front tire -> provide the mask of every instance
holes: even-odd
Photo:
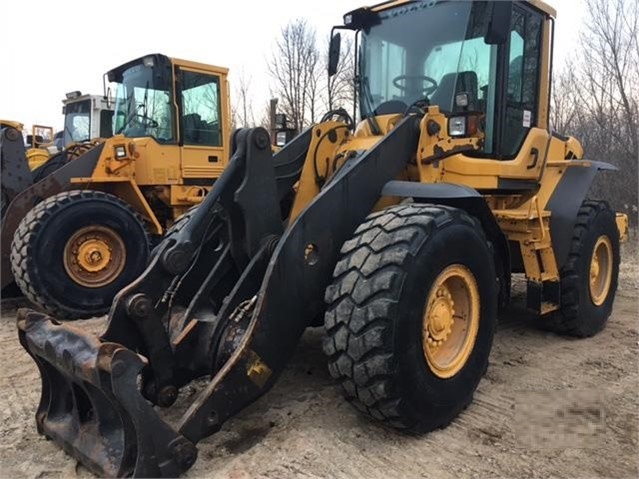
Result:
[[[615,213],[605,201],[585,200],[580,209],[574,229],[568,259],[560,271],[561,299],[560,309],[544,319],[546,328],[558,333],[578,337],[591,337],[603,329],[611,313],[617,287],[620,260],[619,233],[615,218]]]
[[[11,265],[17,284],[30,301],[58,319],[76,319],[102,315],[108,312],[115,295],[142,273],[147,264],[149,252],[149,239],[141,218],[129,205],[113,195],[97,191],[77,191],[73,190],[55,195],[38,204],[24,217],[15,233],[11,248]]]
[[[393,426],[418,432],[425,432],[448,425],[469,403],[486,368],[496,325],[498,292],[493,253],[479,222],[461,210],[445,206],[412,204],[392,207],[370,216],[342,247],[342,258],[336,265],[333,282],[326,290],[327,311],[324,319],[327,335],[323,350],[328,355],[330,374],[340,382],[345,397],[366,414]]]

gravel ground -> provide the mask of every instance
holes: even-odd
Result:
[[[321,330],[308,330],[300,344],[297,353],[273,390],[227,423],[219,433],[199,443],[199,459],[185,477],[242,478],[334,477],[339,478],[535,478],[639,477],[638,445],[639,391],[638,357],[639,349],[638,319],[639,274],[636,239],[631,247],[625,244],[619,289],[613,313],[607,328],[593,339],[577,340],[559,337],[535,328],[535,318],[523,311],[521,294],[515,296],[513,306],[502,316],[491,355],[490,366],[475,395],[473,403],[448,428],[420,437],[405,435],[373,423],[344,402],[328,374],[321,350]],[[69,477],[92,477],[88,471],[36,433],[34,415],[40,394],[40,381],[35,365],[18,344],[15,325],[15,305],[4,303],[0,325],[0,476],[16,478]],[[176,406],[165,415],[172,422],[188,403],[195,389],[188,387],[183,390]],[[101,320],[89,320],[88,327],[96,327]]]

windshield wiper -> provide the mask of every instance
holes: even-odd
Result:
[[[143,116],[144,118],[148,118],[146,114],[147,112],[147,106],[149,85],[149,81],[147,80],[145,88],[144,98],[142,103],[133,108],[133,112],[125,121],[121,128],[117,131],[117,135],[121,133],[129,126],[133,119],[139,116]],[[132,90],[129,100],[129,104],[128,111],[132,110],[131,105],[134,101],[134,93]],[[142,115],[140,115],[139,110],[143,109]]]

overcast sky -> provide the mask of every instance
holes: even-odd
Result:
[[[251,80],[251,95],[255,100],[255,111],[259,114],[270,96],[265,66],[274,42],[283,26],[295,17],[304,17],[315,27],[319,39],[327,38],[332,25],[341,23],[343,13],[360,6],[378,3],[359,0],[326,0],[318,1],[296,0],[174,1],[120,0],[94,1],[64,0],[57,2],[45,0],[3,2],[0,8],[0,24],[4,38],[0,79],[0,118],[22,122],[28,127],[34,123],[53,126],[56,131],[62,127],[61,101],[66,92],[77,90],[87,93],[102,94],[102,76],[106,71],[127,61],[151,53],[161,53],[171,56],[230,68],[230,82],[243,69]],[[558,11],[556,30],[555,66],[560,66],[578,44],[578,31],[584,12],[583,0],[548,0]]]

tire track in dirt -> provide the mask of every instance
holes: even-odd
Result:
[[[185,477],[244,478],[295,478],[299,477],[372,478],[403,477],[418,478],[553,477],[562,478],[639,476],[636,452],[639,443],[637,438],[639,373],[637,369],[639,346],[636,287],[622,283],[611,320],[603,333],[585,340],[566,339],[535,328],[534,319],[521,308],[521,296],[515,296],[514,305],[501,319],[487,371],[470,406],[447,428],[421,437],[402,434],[371,422],[342,400],[337,387],[331,382],[321,350],[321,330],[307,331],[292,361],[273,390],[223,426],[219,433],[199,443],[200,457]],[[51,477],[92,477],[86,470],[36,433],[34,416],[40,394],[38,369],[18,344],[14,311],[4,311],[0,323],[0,459],[3,476],[22,478]],[[190,385],[183,390],[175,408],[161,414],[174,422],[199,388]],[[559,432],[582,443],[554,447],[530,442],[536,437],[555,438]],[[87,326],[97,331],[101,323],[93,319]],[[526,404],[534,406],[526,415],[523,411]]]

